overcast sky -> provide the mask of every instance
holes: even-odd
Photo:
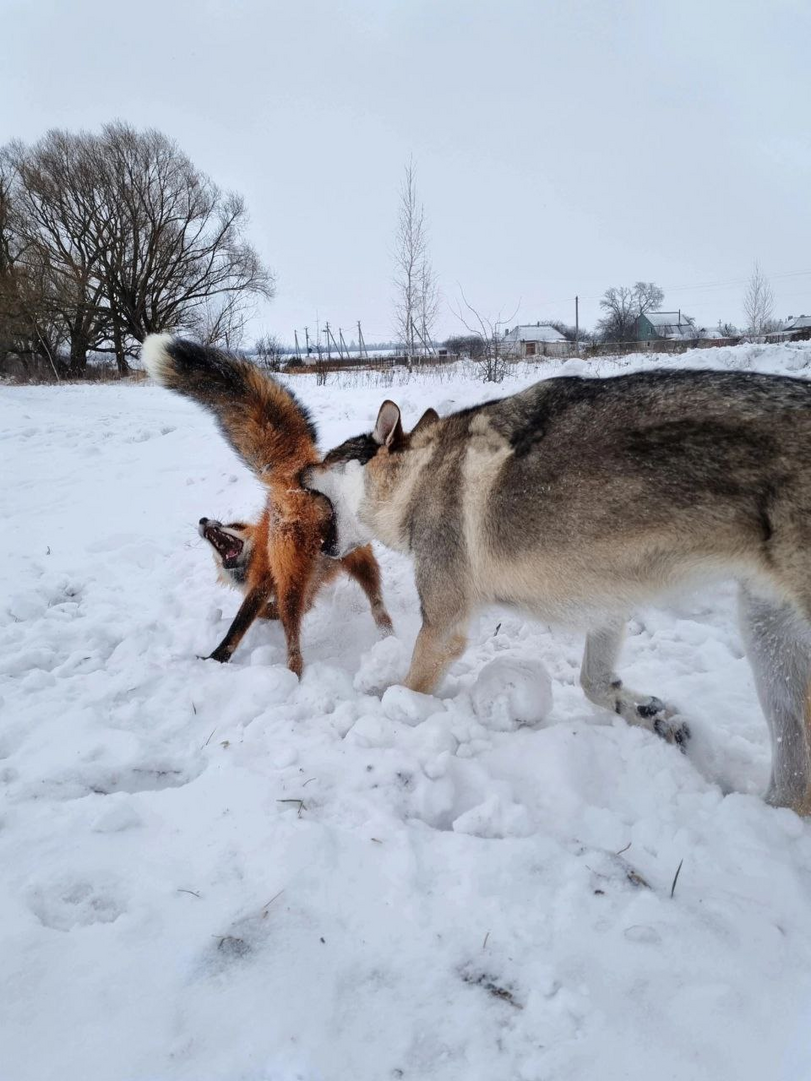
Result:
[[[445,298],[438,332],[456,333],[459,287],[484,314],[518,311],[515,322],[574,318],[573,296],[579,292],[584,326],[598,318],[597,299],[607,286],[652,279],[666,289],[665,308],[686,310],[704,324],[742,320],[741,297],[755,258],[771,279],[778,316],[811,311],[811,0],[617,0],[379,0],[260,2],[256,0],[21,0],[0,0],[0,137],[34,141],[50,127],[92,128],[114,117],[163,130],[221,185],[244,193],[251,214],[250,237],[278,277],[278,298],[258,312],[252,329],[274,331],[286,340],[317,319],[348,331],[361,319],[367,341],[392,334],[392,248],[402,167],[412,153],[429,222],[433,261]]]

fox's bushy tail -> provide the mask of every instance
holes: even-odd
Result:
[[[152,334],[145,339],[142,349],[142,358],[147,371],[158,383],[197,402],[213,414],[226,440],[260,479],[270,481],[273,473],[283,474],[298,470],[318,460],[315,429],[305,408],[299,403],[294,394],[248,361],[235,358],[216,349],[167,334]]]

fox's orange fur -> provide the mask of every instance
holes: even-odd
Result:
[[[302,470],[320,461],[314,428],[305,410],[290,391],[250,363],[201,345],[165,335],[152,335],[144,342],[143,357],[148,371],[158,382],[198,402],[213,413],[226,439],[267,488],[266,508],[253,529],[252,557],[247,568],[243,602],[225,639],[211,656],[226,662],[256,617],[277,614],[286,634],[288,667],[297,674],[301,673],[300,631],[302,619],[320,587],[343,568],[364,587],[379,627],[392,628],[379,592],[380,569],[369,546],[338,563],[322,554],[322,543],[333,521],[329,501],[301,487]],[[267,607],[272,594],[276,605]]]
[[[241,591],[245,598],[244,606],[251,597],[250,616],[241,617],[242,607],[224,639],[211,656],[215,659],[227,662],[254,618],[283,619],[286,595],[290,604],[291,591],[280,590],[277,584],[281,561],[290,559],[289,548],[275,543],[271,524],[273,512],[266,506],[257,523],[232,522],[224,524],[205,518],[200,520],[200,533],[212,546],[221,582]],[[381,596],[379,567],[370,547],[366,546],[339,560],[328,558],[319,551],[311,561],[312,567],[305,567],[307,557],[298,549],[288,570],[288,582],[307,581],[301,593],[294,586],[292,591],[296,598],[293,617],[284,622],[288,644],[288,666],[300,675],[301,657],[289,628],[292,622],[299,628],[302,615],[312,606],[319,590],[343,571],[358,582],[368,598],[375,621],[382,630],[390,633],[392,626]],[[239,539],[243,545],[242,554],[230,567],[226,566],[212,538],[213,533]],[[253,609],[261,598],[265,598],[254,614]]]

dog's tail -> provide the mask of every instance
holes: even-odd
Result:
[[[298,470],[317,461],[316,432],[307,412],[292,393],[249,361],[238,359],[216,349],[166,334],[152,334],[145,339],[141,356],[147,371],[158,383],[197,402],[213,414],[226,440],[258,477],[270,483],[274,473],[283,474]]]

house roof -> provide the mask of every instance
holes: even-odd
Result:
[[[811,316],[801,315],[791,320],[784,329],[788,330],[811,329]]]
[[[532,325],[518,325],[506,335],[510,340],[521,342],[566,342],[565,336],[548,323],[537,323]]]
[[[670,312],[656,312],[650,311],[643,314],[652,325],[657,327],[666,326],[677,326],[686,324],[693,325],[693,320],[683,312],[674,311]]]

